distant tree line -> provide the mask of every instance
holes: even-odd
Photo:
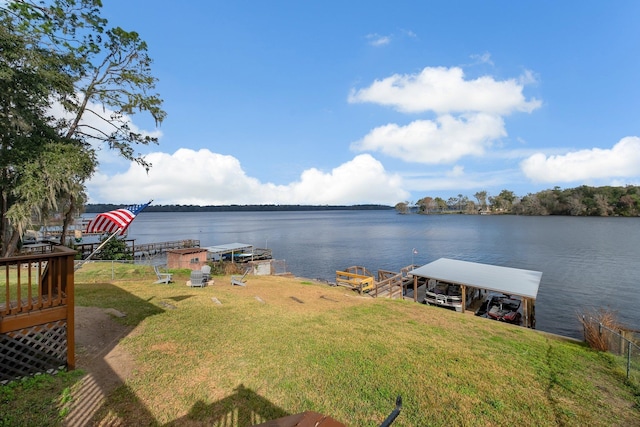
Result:
[[[474,194],[475,201],[462,194],[447,199],[427,197],[422,198],[415,203],[407,202],[401,202],[395,205],[395,209],[401,213],[418,213],[423,214],[446,213],[481,214],[556,215],[587,216],[640,216],[640,187],[636,186],[615,187],[611,186],[597,187],[581,186],[576,188],[562,189],[557,187],[520,197],[516,196],[513,192],[505,189],[496,196],[491,196],[485,191],[479,191]]]
[[[338,210],[388,210],[394,208],[388,205],[368,204],[362,204],[360,205],[274,205],[211,205],[207,206],[191,205],[152,205],[144,209],[144,212],[225,212],[248,211],[315,211]],[[85,207],[85,213],[101,213],[121,208],[126,205],[106,204],[87,204]]]

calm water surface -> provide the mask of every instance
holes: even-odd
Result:
[[[363,265],[374,273],[379,269],[396,271],[412,263],[422,265],[443,257],[539,271],[543,272],[536,305],[537,329],[582,338],[576,314],[585,308],[602,307],[617,310],[620,319],[632,328],[640,329],[640,299],[637,295],[640,272],[640,218],[525,217],[517,216],[417,215],[398,215],[394,210],[383,211],[245,212],[203,213],[141,213],[130,227],[129,238],[136,239],[136,244],[186,239],[199,239],[202,247],[238,242],[272,249],[274,258],[286,260],[287,269],[298,276],[335,281],[335,271],[354,265]]]

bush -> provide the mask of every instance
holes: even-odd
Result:
[[[590,347],[600,351],[609,351],[608,331],[602,329],[601,325],[613,331],[620,331],[622,328],[620,323],[617,319],[615,312],[601,308],[588,311],[579,316],[579,320],[583,326],[585,340],[589,345]]]
[[[125,241],[116,237],[109,240],[95,256],[94,259],[107,260],[132,260],[133,257],[131,252],[127,246]],[[102,237],[101,242],[103,242],[109,237],[107,236],[103,238]]]
[[[211,261],[207,263],[211,268],[211,275],[216,276],[239,274],[243,273],[248,265],[244,264],[235,263],[230,261],[225,261],[221,260],[219,261]]]

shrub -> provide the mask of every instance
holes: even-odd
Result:
[[[583,326],[585,340],[591,348],[601,351],[609,351],[610,347],[608,338],[610,335],[607,330],[601,327],[601,325],[611,330],[619,332],[622,328],[616,316],[616,313],[610,310],[600,308],[587,311],[579,316],[579,320]]]
[[[112,238],[106,242],[106,243],[102,248],[94,257],[95,259],[108,260],[132,260],[133,258],[131,252],[127,246],[125,241],[121,239],[117,238]],[[101,239],[101,243],[104,243],[110,236],[106,236]]]
[[[246,265],[241,266],[237,263],[226,261],[212,261],[207,264],[211,266],[211,274],[215,276],[216,275],[229,275],[242,273],[246,267]]]

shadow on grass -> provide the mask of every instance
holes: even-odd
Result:
[[[98,413],[94,416],[89,425],[102,425],[109,422],[119,425],[117,419],[125,425],[162,425],[166,427],[177,427],[185,425],[211,425],[231,427],[240,427],[251,426],[290,415],[290,414],[250,389],[241,384],[234,390],[233,394],[213,403],[208,404],[203,401],[196,401],[186,415],[164,424],[159,423],[128,387],[122,387],[112,394]]]
[[[181,295],[177,296],[167,298],[177,302],[181,301],[194,297],[194,295]]]
[[[109,359],[109,354],[122,338],[148,317],[162,313],[167,309],[152,303],[153,298],[141,299],[122,288],[108,283],[98,283],[85,286],[79,285],[76,291],[77,305],[110,308],[126,313],[126,317],[118,319],[119,323],[124,324],[122,335],[105,343],[98,355],[87,365],[88,376],[81,381],[78,401],[82,404],[70,413],[65,421],[67,426],[124,424],[125,425],[161,425],[152,413],[130,388],[117,379],[117,373],[111,368],[113,361]],[[240,384],[231,395],[213,403],[207,403],[203,400],[194,403],[187,415],[169,422],[165,426],[176,426],[196,424],[201,425],[248,426],[291,415],[284,410],[245,386]],[[194,295],[185,294],[167,298],[177,302],[190,298]]]
[[[107,308],[112,308],[127,314],[126,316],[118,321],[130,327],[135,327],[146,318],[164,312],[164,310],[151,302],[150,301],[157,297],[153,296],[146,300],[142,299],[119,287],[110,283],[98,283],[86,284],[81,283],[76,284],[75,297],[75,302],[76,306]]]
[[[76,320],[76,352],[78,356],[78,367],[88,372],[75,387],[75,395],[64,424],[68,426],[77,426],[92,425],[104,419],[103,415],[111,413],[110,403],[112,394],[119,395],[117,391],[124,388],[118,372],[114,371],[114,365],[122,369],[123,360],[121,354],[113,351],[120,341],[146,318],[165,312],[162,308],[136,296],[119,287],[109,283],[95,283],[91,284],[77,283],[75,297],[77,313],[85,307],[94,307],[113,310],[126,314],[115,321],[110,319],[108,315],[99,311],[88,311],[87,317],[80,323]],[[134,394],[129,393],[127,399],[131,405],[137,409],[142,419],[151,419],[151,414]],[[82,356],[79,352],[90,351]]]
[[[196,402],[186,416],[177,419],[167,424],[166,427],[175,427],[195,422],[204,423],[208,425],[243,426],[250,426],[286,416],[290,414],[255,392],[241,384],[235,389],[233,394],[211,404],[207,404],[202,401]]]

